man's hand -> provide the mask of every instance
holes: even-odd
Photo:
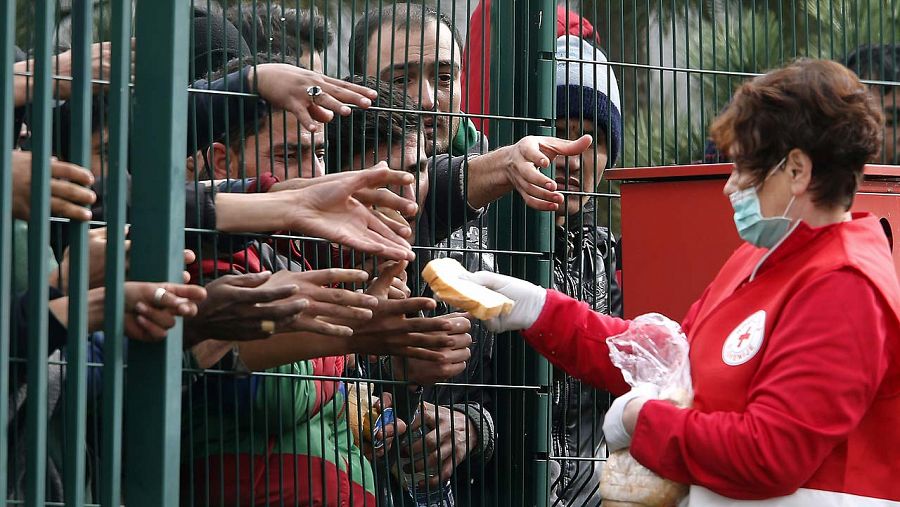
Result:
[[[313,132],[317,130],[319,122],[326,123],[332,120],[335,113],[345,116],[350,115],[351,109],[348,104],[367,109],[377,96],[377,92],[368,88],[334,78],[289,64],[270,63],[258,65],[250,70],[248,80],[251,84],[255,82],[257,93],[274,107],[286,110],[294,114],[307,131]],[[306,91],[313,86],[319,87],[322,92],[315,101]]]
[[[429,477],[427,482],[429,487],[437,487],[449,480],[455,470],[479,444],[479,432],[464,413],[445,407],[423,402],[424,408],[410,426],[409,431],[415,431],[424,424],[424,437],[411,439],[401,438],[401,455],[413,458],[412,465],[413,471],[427,473]],[[426,483],[422,482],[416,486],[424,487]]]
[[[206,285],[207,297],[199,306],[197,314],[191,318],[185,320],[184,331],[186,347],[207,339],[215,339],[229,341],[241,341],[262,339],[271,336],[274,330],[264,328],[263,321],[272,321],[275,329],[287,327],[308,304],[305,300],[292,299],[300,289],[294,284],[266,287],[260,287],[271,277],[271,273],[265,272],[241,275],[228,275],[220,277]]]
[[[470,324],[457,319],[416,317],[409,319],[406,315],[433,310],[437,304],[430,298],[419,297],[402,299],[389,299],[388,294],[392,292],[391,288],[405,268],[407,262],[382,263],[383,270],[368,288],[367,293],[378,298],[378,305],[371,320],[359,322],[348,322],[344,324],[354,328],[353,340],[355,352],[373,355],[394,355],[441,363],[456,357],[446,353],[446,349],[455,350],[467,347],[471,344],[471,337],[467,334]]]
[[[411,260],[415,258],[407,238],[411,235],[411,230],[407,224],[386,222],[372,210],[353,196],[362,190],[374,190],[388,185],[407,186],[415,180],[413,175],[400,171],[379,168],[343,173],[344,177],[317,184],[298,191],[293,197],[295,204],[286,209],[282,208],[288,229],[323,238],[362,252],[394,260]],[[407,209],[413,202],[403,198],[394,201],[396,206]]]
[[[70,49],[53,57],[52,72],[61,78],[55,81],[54,91],[57,99],[64,100],[71,98],[72,88],[72,60],[73,54]],[[109,80],[111,76],[112,52],[111,42],[92,43],[91,50],[91,80]],[[28,93],[24,87],[16,86],[15,101],[17,107],[24,105],[29,97],[33,97],[33,93]],[[15,63],[14,72],[28,72],[35,67],[34,60],[30,60]],[[135,39],[131,38],[131,75],[134,75],[135,61],[134,57]],[[26,80],[24,76],[16,76],[17,80],[24,80],[26,85],[33,86],[33,80]],[[95,83],[92,87],[95,93],[103,86]]]
[[[206,298],[206,290],[199,286],[168,283],[146,282],[125,282],[125,334],[132,339],[154,342],[164,339],[168,330],[176,324],[175,316],[190,317],[197,314],[198,304]],[[156,292],[160,287],[166,291],[161,298],[156,298]]]
[[[96,195],[89,187],[94,181],[93,175],[85,169],[79,166],[59,161],[55,158],[51,158],[50,165],[51,174],[50,187],[51,198],[50,203],[52,215],[73,220],[84,221],[90,220],[92,215],[91,210],[85,207],[95,203]],[[18,219],[27,220],[30,216],[32,153],[23,151],[12,151],[13,206],[13,217]]]
[[[361,435],[360,447],[365,456],[371,461],[385,456],[390,450],[397,435],[403,435],[407,428],[406,422],[395,418],[394,422],[385,424],[381,429],[376,431],[374,437],[382,441],[383,445],[376,449],[371,439],[371,435]],[[383,392],[379,400],[372,405],[380,415],[386,409],[392,407],[392,395],[387,392]],[[369,407],[363,407],[366,411]]]
[[[354,330],[347,326],[330,323],[322,318],[360,322],[367,321],[372,318],[373,310],[378,304],[378,299],[369,295],[331,286],[338,284],[360,284],[368,280],[368,273],[360,270],[331,268],[301,272],[279,271],[273,274],[263,287],[272,287],[292,285],[297,287],[296,295],[291,298],[307,300],[307,307],[289,323],[282,328],[276,328],[276,332],[305,331],[337,336],[350,336]]]
[[[468,333],[471,327],[471,321],[460,313],[438,317],[434,319],[446,319],[452,322],[453,331],[444,331],[430,333],[437,336],[443,335],[455,340],[455,348],[446,348],[435,350],[443,356],[437,361],[413,359],[396,356],[391,356],[392,366],[392,372],[394,380],[402,380],[421,385],[429,385],[452,378],[465,371],[466,365],[471,356],[471,337]]]
[[[542,173],[538,168],[547,168],[557,156],[577,156],[591,146],[592,138],[587,134],[578,139],[573,141],[548,136],[528,136],[521,139],[514,145],[500,148],[489,153],[472,159],[469,163],[470,172],[469,185],[469,202],[472,207],[479,208],[488,204],[514,189],[521,195],[527,206],[540,211],[556,211],[564,201],[562,194],[556,192],[557,186],[555,181]]]

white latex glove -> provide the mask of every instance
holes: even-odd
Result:
[[[502,294],[515,302],[509,314],[499,316],[493,319],[483,321],[489,330],[496,333],[530,328],[535,322],[540,314],[546,299],[546,289],[520,279],[486,271],[479,271],[466,275],[466,279]]]
[[[641,384],[615,399],[611,405],[604,418],[603,431],[609,453],[625,448],[629,447],[631,443],[632,435],[627,432],[623,424],[622,418],[625,408],[630,401],[641,398],[646,400],[657,399],[659,394],[659,388],[651,384]]]

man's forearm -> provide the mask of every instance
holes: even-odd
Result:
[[[267,232],[287,229],[285,218],[287,209],[294,204],[292,200],[293,192],[289,191],[269,193],[234,193],[220,192],[215,194],[216,220],[216,229],[223,232]]]
[[[278,366],[321,357],[342,356],[352,352],[350,344],[351,337],[338,337],[306,332],[276,334],[266,339],[243,342],[239,344],[240,355],[244,364],[250,371],[261,371]]]
[[[467,163],[466,191],[469,205],[475,209],[479,209],[498,199],[513,189],[512,183],[508,180],[506,171],[504,166],[508,158],[507,153],[508,147],[503,147],[479,156],[470,158]]]

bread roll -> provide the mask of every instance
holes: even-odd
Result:
[[[671,481],[660,477],[636,461],[626,448],[612,453],[607,460],[602,473],[600,487],[603,507],[675,507],[678,503],[688,492],[688,486]]]
[[[468,312],[477,319],[485,320],[510,313],[514,302],[505,296],[473,282],[460,278],[469,272],[455,259],[447,257],[432,260],[425,267],[422,273],[423,278],[431,287],[436,297],[453,306]]]

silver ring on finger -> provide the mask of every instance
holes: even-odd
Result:
[[[307,93],[311,99],[313,103],[318,105],[318,100],[320,96],[324,94],[324,92],[321,87],[317,86],[311,86],[307,88]]]
[[[158,287],[155,291],[153,296],[153,300],[154,306],[161,307],[162,298],[166,295],[168,291],[162,287]]]

